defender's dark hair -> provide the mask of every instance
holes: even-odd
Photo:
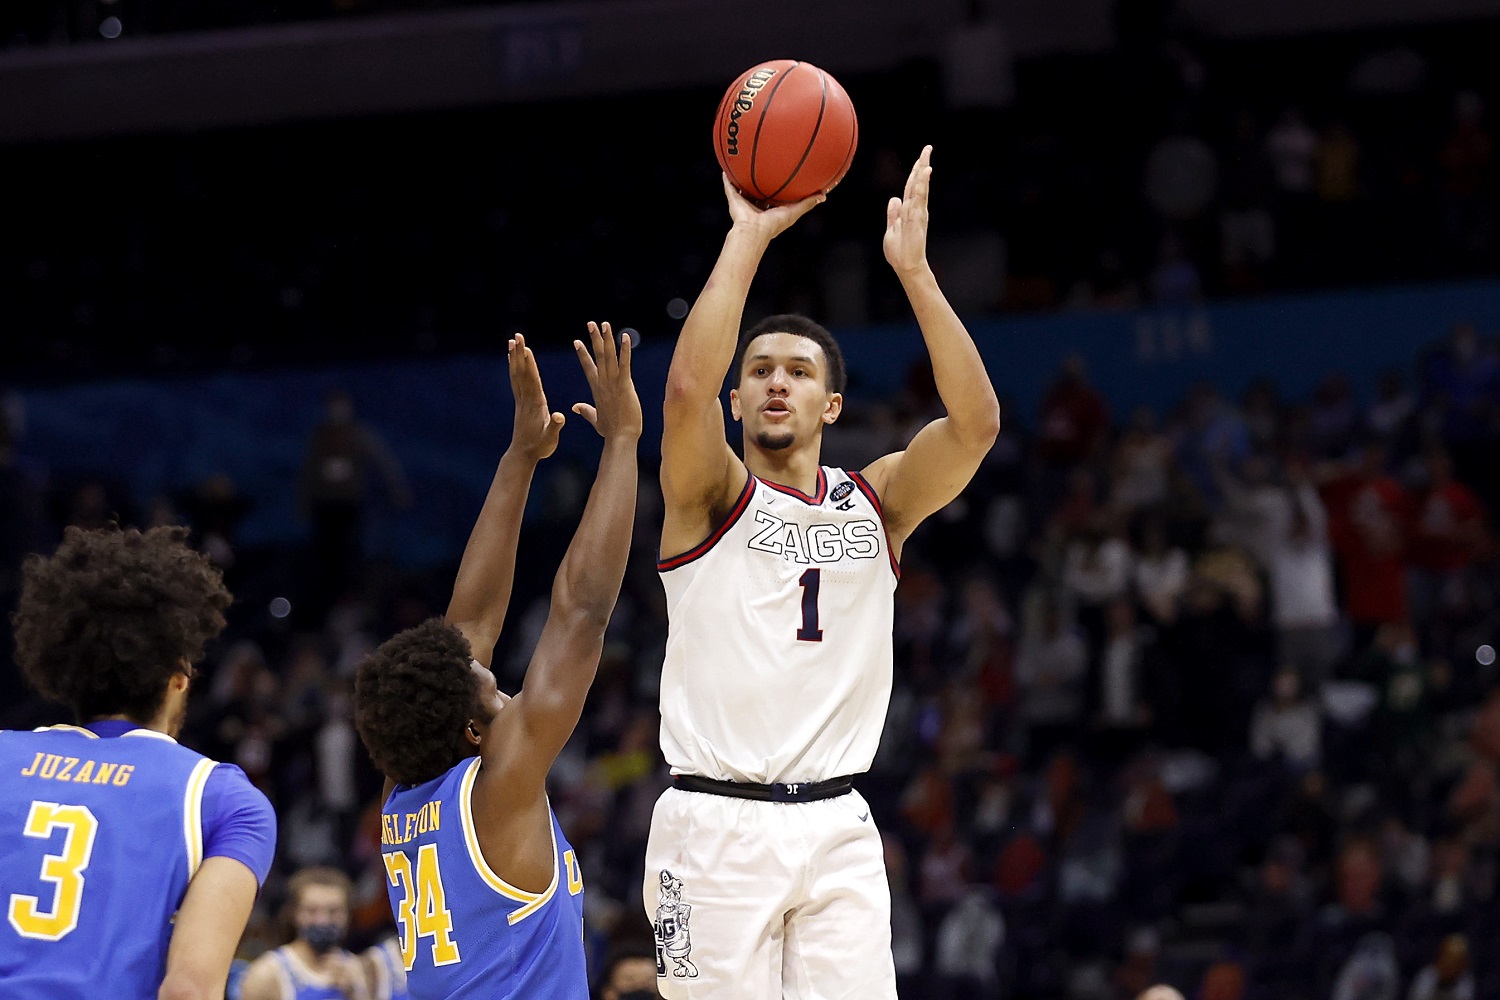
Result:
[[[16,660],[25,679],[42,695],[70,706],[80,722],[107,715],[121,715],[138,722],[150,722],[162,707],[171,677],[202,658],[205,647],[225,626],[224,612],[232,601],[218,568],[203,554],[187,545],[188,529],[181,526],[92,530],[69,526],[53,556],[31,555],[23,565],[21,594],[13,618]]]
[[[472,653],[466,638],[454,626],[437,616],[389,638],[359,665],[355,681],[355,726],[374,764],[387,777],[400,784],[417,785],[437,777],[458,762],[457,740],[467,721],[473,717],[478,684],[470,668]]]
[[[799,314],[780,314],[767,317],[745,331],[738,345],[731,370],[734,386],[738,386],[742,380],[744,360],[748,346],[757,337],[772,333],[786,333],[810,339],[819,345],[825,357],[824,372],[825,387],[829,393],[843,393],[846,386],[846,373],[843,355],[837,341],[826,328],[809,318]]]

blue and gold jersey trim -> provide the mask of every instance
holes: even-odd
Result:
[[[194,876],[203,862],[204,842],[202,824],[202,805],[204,790],[216,762],[205,758],[194,766],[184,793],[184,834],[187,848],[189,879]]]
[[[483,856],[474,822],[471,800],[474,783],[481,765],[481,759],[476,757],[467,768],[460,787],[459,802],[463,832],[470,859],[476,872],[489,887],[502,896],[523,905],[507,915],[508,924],[514,925],[542,908],[552,898],[559,884],[560,875],[555,826],[551,826],[553,875],[552,882],[546,890],[540,893],[532,893],[516,888],[494,873]]]

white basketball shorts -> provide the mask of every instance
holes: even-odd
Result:
[[[655,928],[659,989],[665,1000],[896,1000],[895,976],[891,950],[890,900],[882,841],[863,797],[856,791],[832,798],[796,803],[759,801],[669,788],[655,806],[645,859],[644,906]]]

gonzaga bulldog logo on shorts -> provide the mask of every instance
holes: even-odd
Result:
[[[699,972],[689,958],[691,947],[689,924],[691,906],[682,901],[683,882],[664,869],[660,873],[658,903],[654,925],[657,972],[658,977],[666,977],[668,959],[674,964],[670,974],[677,978],[696,978]]]

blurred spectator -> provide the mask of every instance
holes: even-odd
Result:
[[[401,466],[375,429],[357,419],[352,397],[343,390],[332,390],[326,398],[323,420],[311,431],[304,453],[298,487],[298,505],[311,522],[311,551],[316,590],[310,597],[314,603],[314,614],[320,616],[343,590],[363,561],[365,520],[369,501],[370,478],[379,476],[394,507],[402,509],[411,505],[411,494]]]
[[[598,994],[599,1000],[652,1000],[660,997],[656,980],[656,965],[654,956],[645,946],[621,948],[611,957],[605,969]]]
[[[1186,306],[1200,301],[1203,295],[1203,280],[1197,265],[1191,256],[1184,239],[1176,233],[1169,233],[1160,241],[1156,263],[1149,277],[1153,303],[1163,306]]]
[[[1245,463],[1251,481],[1241,483],[1221,474],[1220,479],[1227,498],[1226,512],[1237,512],[1243,542],[1267,572],[1279,662],[1301,670],[1308,685],[1315,686],[1327,679],[1342,650],[1327,513],[1303,461],[1286,462],[1284,484],[1271,483],[1268,463],[1256,456]]]
[[[1160,934],[1151,926],[1135,928],[1129,935],[1125,945],[1123,960],[1116,966],[1112,976],[1115,997],[1121,1000],[1133,1000],[1146,992],[1157,978],[1157,968],[1161,945]]]
[[[1345,610],[1354,627],[1354,647],[1363,648],[1379,625],[1404,620],[1407,614],[1406,587],[1407,546],[1406,529],[1409,518],[1409,498],[1400,484],[1385,471],[1385,446],[1369,440],[1359,452],[1354,466],[1340,470],[1324,482],[1321,492],[1329,513],[1330,533],[1343,577]]]
[[[1221,257],[1226,273],[1226,284],[1236,291],[1254,291],[1264,287],[1266,267],[1274,257],[1276,245],[1275,225],[1271,210],[1274,180],[1270,161],[1253,116],[1246,110],[1236,115],[1224,165],[1221,193]]]
[[[234,481],[226,474],[220,473],[205,478],[178,498],[178,505],[192,526],[197,546],[209,555],[216,565],[228,574],[235,567],[239,525],[254,506],[253,501],[239,493]],[[233,575],[226,575],[227,580],[233,580]]]
[[[1176,620],[1189,578],[1189,560],[1183,548],[1169,542],[1165,523],[1160,516],[1149,516],[1141,522],[1140,539],[1133,569],[1133,585],[1135,595],[1149,619],[1158,625],[1170,625]]]
[[[1285,281],[1296,283],[1303,280],[1310,263],[1306,245],[1310,235],[1312,205],[1316,180],[1315,166],[1317,135],[1306,121],[1300,109],[1293,107],[1285,110],[1267,134],[1266,147],[1276,183],[1276,225]]]
[[[1411,420],[1416,410],[1416,400],[1405,384],[1402,374],[1398,371],[1389,371],[1381,374],[1377,382],[1376,396],[1367,409],[1364,420],[1366,430],[1387,446],[1395,454],[1399,454],[1405,434],[1410,428]]]
[[[1211,964],[1204,973],[1198,996],[1203,1000],[1244,1000],[1246,981],[1245,969],[1240,962],[1230,959],[1225,959]]]
[[[1378,628],[1373,645],[1354,660],[1351,670],[1354,676],[1372,685],[1377,693],[1377,705],[1373,720],[1374,745],[1387,773],[1403,786],[1425,762],[1433,732],[1431,714],[1432,684],[1426,664],[1421,659],[1412,627],[1404,623],[1388,623]]]
[[[1109,420],[1109,408],[1103,397],[1088,380],[1081,357],[1074,355],[1065,360],[1042,402],[1038,430],[1041,458],[1050,467],[1065,470],[1097,454],[1105,439]]]
[[[1112,601],[1125,595],[1131,582],[1132,554],[1129,543],[1123,536],[1122,518],[1101,514],[1085,529],[1076,533],[1065,549],[1062,571],[1062,581],[1069,608],[1087,638],[1092,659],[1098,654],[1105,632],[1105,608]]]
[[[1106,606],[1106,628],[1100,660],[1100,681],[1098,726],[1101,732],[1100,757],[1105,760],[1126,760],[1137,748],[1151,720],[1145,672],[1145,640],[1136,621],[1134,603],[1126,597],[1116,597]]]
[[[1020,718],[1026,726],[1029,751],[1033,761],[1045,756],[1069,737],[1082,715],[1085,702],[1084,684],[1088,663],[1088,649],[1082,634],[1065,622],[1062,612],[1055,603],[1048,602],[1041,611],[1036,622],[1023,629],[1016,660],[1016,679],[1020,689]]]
[[[1005,940],[1005,921],[987,889],[980,885],[972,885],[946,915],[937,929],[935,967],[938,978],[938,995],[958,1000],[987,1000],[999,997],[999,955]]]
[[[1353,443],[1359,424],[1359,416],[1348,380],[1341,373],[1332,373],[1322,379],[1313,393],[1309,415],[1316,457],[1322,459],[1340,458],[1345,455]]]
[[[1172,459],[1171,441],[1158,428],[1155,415],[1149,407],[1141,406],[1132,411],[1130,421],[1114,451],[1110,489],[1110,503],[1117,513],[1128,514],[1163,503],[1167,496],[1169,467]]]
[[[1186,403],[1186,418],[1179,430],[1176,451],[1176,459],[1210,507],[1216,507],[1221,498],[1215,472],[1218,467],[1235,468],[1250,454],[1250,436],[1243,419],[1212,385],[1200,384],[1190,390]]]
[[[924,949],[921,913],[910,889],[906,853],[899,840],[890,831],[883,834],[885,866],[892,900],[892,946],[895,969],[902,992],[914,992],[914,982],[924,969]]]
[[[1493,461],[1495,417],[1500,413],[1500,360],[1492,350],[1481,344],[1478,331],[1472,323],[1461,322],[1454,325],[1447,346],[1432,353],[1424,366],[1420,408],[1436,420],[1444,443],[1453,457],[1455,476],[1475,489],[1483,503],[1493,509],[1500,498],[1500,476]]]
[[[1251,729],[1251,748],[1257,758],[1269,761],[1280,761],[1294,772],[1301,773],[1318,769],[1322,758],[1322,716],[1318,705],[1303,695],[1301,675],[1293,668],[1282,668],[1273,679],[1271,697],[1257,705]]]
[[[1494,157],[1494,139],[1484,123],[1484,102],[1477,92],[1463,91],[1454,98],[1452,125],[1441,147],[1439,158],[1443,176],[1442,189],[1443,235],[1447,250],[1461,260],[1472,261],[1490,248],[1494,237],[1492,174]]]
[[[1449,934],[1440,943],[1435,959],[1416,975],[1407,994],[1407,1000],[1475,1000],[1475,980],[1470,968],[1470,957],[1467,937],[1461,934]]]
[[[1389,934],[1373,931],[1360,939],[1353,953],[1340,971],[1334,986],[1332,1000],[1399,1000],[1400,975],[1394,944]]]
[[[1425,457],[1425,486],[1414,498],[1410,546],[1409,599],[1412,618],[1423,623],[1429,648],[1447,649],[1448,624],[1470,604],[1467,591],[1471,584],[1466,572],[1486,548],[1488,542],[1484,511],[1475,492],[1454,478],[1451,458],[1442,449],[1432,449]],[[1433,640],[1433,626],[1441,638]]]

